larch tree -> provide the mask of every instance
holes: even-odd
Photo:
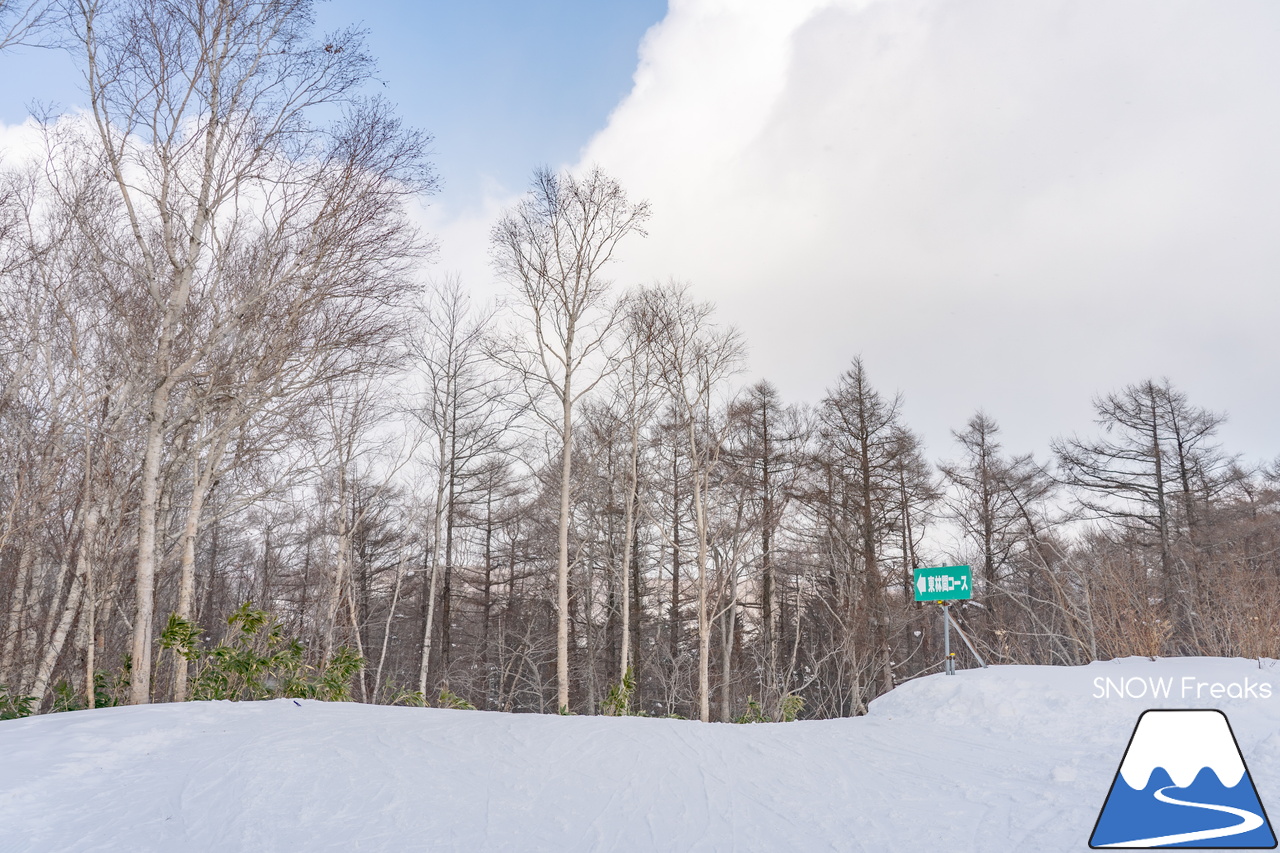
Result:
[[[880,693],[894,688],[890,617],[886,588],[887,578],[882,552],[891,535],[904,520],[900,472],[921,468],[902,456],[919,453],[919,441],[912,440],[901,421],[901,395],[888,400],[872,386],[861,358],[855,358],[850,369],[846,371],[824,398],[820,411],[821,451],[832,468],[828,476],[838,486],[830,498],[838,503],[838,511],[831,513],[837,536],[847,542],[849,556],[858,561],[861,578],[860,598],[868,616],[870,656],[881,680]]]
[[[1088,440],[1075,436],[1053,440],[1063,482],[1075,490],[1078,503],[1089,517],[1109,519],[1157,548],[1165,605],[1171,619],[1173,635],[1182,643],[1189,643],[1194,629],[1194,610],[1199,593],[1193,569],[1174,553],[1177,540],[1190,541],[1196,516],[1196,495],[1213,496],[1216,479],[1229,462],[1213,440],[1224,416],[1194,406],[1166,379],[1135,384],[1095,399],[1096,421],[1107,436]]]
[[[1004,454],[997,422],[981,410],[971,417],[963,431],[952,431],[962,450],[961,460],[940,464],[940,469],[953,490],[948,512],[959,523],[981,558],[978,570],[986,595],[994,595],[1007,579],[1011,557],[1033,532],[1029,528],[1031,507],[1045,499],[1052,490],[1054,482],[1030,454],[1011,456]]]
[[[536,171],[530,193],[496,223],[491,236],[494,268],[512,289],[511,305],[522,328],[508,339],[504,359],[521,379],[532,401],[551,395],[554,413],[540,415],[558,438],[560,453],[560,486],[556,574],[557,638],[557,706],[567,711],[570,699],[569,670],[569,541],[574,405],[600,382],[608,368],[606,348],[620,315],[617,302],[609,297],[611,281],[604,274],[622,241],[633,234],[641,235],[650,211],[647,202],[630,202],[620,184],[597,168],[580,177],[559,175],[545,169]]]
[[[737,467],[751,500],[758,503],[754,532],[758,539],[758,580],[759,636],[762,660],[760,689],[774,718],[780,719],[780,703],[787,690],[789,680],[780,647],[783,633],[778,538],[803,470],[803,448],[808,439],[808,426],[797,407],[782,404],[779,392],[772,383],[762,380],[748,388],[738,404],[738,435],[731,452],[730,464]]]

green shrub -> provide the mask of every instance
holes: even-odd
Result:
[[[786,693],[780,698],[779,707],[781,722],[792,722],[796,720],[804,705],[804,699],[796,694]],[[735,723],[747,724],[771,722],[771,718],[766,714],[762,706],[753,697],[749,697],[746,711],[734,720]]]
[[[9,693],[8,688],[4,685],[0,685],[0,720],[15,719],[30,716],[35,710],[34,703],[36,698],[31,696],[15,696]]]
[[[53,689],[54,699],[51,711],[53,713],[86,709],[88,705],[83,692],[76,690],[64,680],[58,682]]]
[[[187,620],[172,614],[161,637],[161,645],[195,664],[190,691],[192,700],[259,700],[279,698],[310,698],[328,701],[350,701],[351,680],[363,667],[363,658],[353,649],[344,645],[336,649],[327,665],[316,667],[305,663],[305,646],[297,639],[286,636],[282,626],[265,611],[254,608],[251,602],[245,602],[228,618],[229,636],[212,649],[202,651],[197,644],[202,630]]]
[[[780,704],[781,716],[783,722],[792,722],[796,720],[803,709],[805,702],[802,696],[791,693],[787,693],[782,696]]]
[[[391,697],[387,704],[395,706],[426,707],[430,707],[429,703],[426,699],[425,695],[420,691],[410,691],[406,688],[391,693]]]
[[[635,681],[633,668],[629,666],[626,671],[620,684],[611,685],[607,697],[602,704],[601,710],[604,715],[613,716],[628,716],[635,715],[632,708],[632,701],[635,690]]]
[[[762,707],[753,697],[748,697],[747,710],[741,715],[734,720],[735,723],[744,724],[765,723],[770,721],[769,717],[765,714]]]
[[[94,708],[110,707],[124,704],[124,698],[128,688],[130,663],[126,655],[125,666],[120,674],[99,670],[94,674]],[[51,713],[89,709],[83,691],[74,687],[68,682],[64,680],[58,682],[53,689],[54,700],[51,709]]]
[[[190,661],[196,661],[200,657],[198,643],[202,632],[199,626],[175,613],[170,613],[167,623],[160,636],[160,644],[161,648],[170,650]]]
[[[474,705],[446,688],[441,691],[438,702],[438,707],[461,710],[477,710]]]

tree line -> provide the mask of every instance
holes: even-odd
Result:
[[[1280,595],[1280,463],[1247,465],[1216,439],[1224,416],[1197,406],[1167,380],[1143,380],[1097,397],[1095,434],[1054,438],[1045,459],[1006,450],[994,414],[976,411],[938,461],[908,424],[903,397],[879,387],[858,357],[814,405],[785,401],[769,381],[745,382],[745,343],[686,282],[619,286],[618,247],[642,238],[652,211],[599,168],[576,175],[537,170],[528,193],[493,225],[490,260],[508,295],[498,308],[475,305],[457,279],[420,284],[433,245],[413,227],[412,205],[436,186],[426,135],[404,125],[389,104],[365,94],[375,69],[358,30],[315,36],[307,0],[82,0],[15,19],[38,24],[78,58],[90,108],[78,116],[41,116],[36,154],[9,159],[0,178],[0,702],[26,711],[116,703],[297,695],[517,711],[670,715],[720,720],[856,715],[896,683],[942,669],[938,611],[913,602],[912,569],[961,561],[974,566],[976,597],[956,617],[988,662],[1068,665],[1132,654],[1277,655],[1274,608]]]

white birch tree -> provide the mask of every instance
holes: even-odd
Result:
[[[580,178],[569,175],[559,176],[545,169],[536,172],[531,192],[499,221],[491,233],[495,269],[513,290],[511,305],[523,328],[509,338],[503,359],[520,376],[531,399],[538,400],[548,393],[554,398],[554,412],[541,415],[558,439],[560,454],[560,491],[556,570],[557,642],[557,706],[566,712],[569,706],[569,527],[571,499],[573,412],[575,404],[595,387],[605,374],[604,349],[619,316],[618,304],[610,299],[605,269],[626,236],[644,233],[643,225],[650,213],[646,202],[631,203],[620,185],[597,168]]]
[[[354,30],[311,40],[312,0],[134,0],[76,0],[68,9],[76,50],[84,67],[95,147],[116,194],[116,220],[98,236],[103,286],[120,292],[118,304],[129,320],[131,358],[137,369],[146,434],[140,451],[131,702],[149,702],[162,473],[167,433],[175,422],[182,387],[199,376],[203,363],[243,335],[281,323],[300,334],[335,340],[339,325],[369,341],[359,325],[396,300],[406,263],[420,254],[421,244],[403,217],[403,199],[429,186],[422,136],[402,128],[384,104],[358,102],[356,92],[372,73],[372,64]],[[320,130],[307,118],[317,107],[346,107],[346,116],[330,129]],[[316,365],[306,358],[289,362],[289,369],[308,372]]]

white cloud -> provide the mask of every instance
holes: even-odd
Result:
[[[457,277],[479,304],[489,303],[504,292],[494,276],[489,260],[489,241],[491,230],[504,211],[518,201],[518,196],[494,184],[488,184],[481,203],[464,211],[453,211],[446,205],[430,201],[413,212],[419,227],[436,243],[436,252],[425,272],[428,280],[441,281],[449,277]]]
[[[650,238],[631,247],[619,279],[689,278],[751,341],[755,373],[774,379],[790,397],[815,400],[859,352],[881,386],[907,392],[909,414],[939,455],[952,452],[946,433],[983,405],[1006,426],[1011,445],[1042,448],[1053,432],[1088,428],[1090,395],[1164,373],[1201,404],[1232,412],[1228,438],[1249,454],[1277,453],[1269,422],[1280,414],[1275,387],[1280,347],[1271,331],[1280,301],[1273,283],[1280,268],[1280,166],[1273,153],[1280,148],[1280,53],[1273,49],[1280,8],[1268,3],[1039,3],[927,0],[794,2],[679,0],[644,40],[634,89],[583,153],[655,205]]]
[[[0,122],[0,167],[17,168],[42,156],[44,151],[44,144],[39,127],[34,119],[30,118],[19,124],[11,125]]]

